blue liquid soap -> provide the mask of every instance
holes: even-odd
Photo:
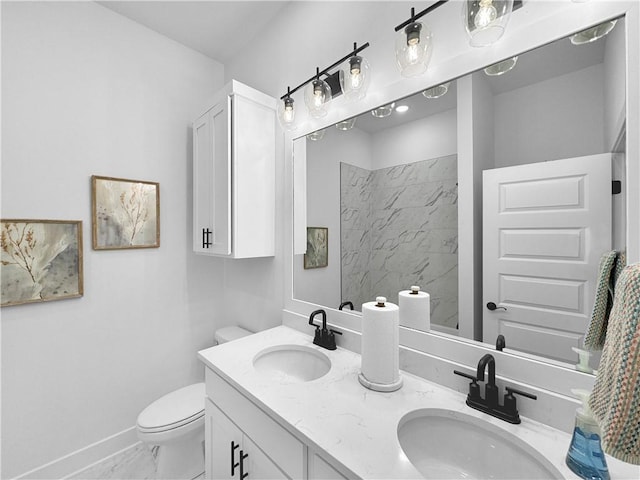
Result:
[[[608,470],[604,453],[601,447],[600,438],[598,434],[593,432],[586,433],[577,425],[574,430],[573,437],[566,458],[566,464],[571,470],[583,479],[594,480],[610,480],[610,476]]]
[[[610,480],[606,459],[601,444],[599,427],[593,416],[588,404],[589,396],[589,392],[581,390],[572,390],[572,392],[582,400],[583,406],[576,411],[575,426],[572,439],[565,460],[568,467],[577,475],[583,479],[590,480]]]

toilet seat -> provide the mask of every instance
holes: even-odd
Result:
[[[204,416],[205,392],[205,387],[204,383],[197,383],[172,392],[153,402],[139,414],[137,421],[137,428],[142,433],[158,433],[176,429],[197,421]]]

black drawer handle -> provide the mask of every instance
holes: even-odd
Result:
[[[233,477],[235,473],[235,468],[241,465],[239,464],[241,463],[236,463],[235,460],[235,451],[239,446],[239,444],[235,444],[235,442],[231,440],[231,477]]]

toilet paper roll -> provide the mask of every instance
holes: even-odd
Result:
[[[397,390],[402,384],[399,371],[399,307],[392,303],[387,303],[385,297],[378,297],[377,302],[369,302],[362,305],[361,369],[360,382],[368,388],[380,391],[390,391]]]
[[[419,287],[411,287],[411,290],[399,291],[399,321],[402,326],[427,332],[430,328],[430,295],[425,292],[419,291]]]

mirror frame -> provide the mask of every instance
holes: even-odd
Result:
[[[318,307],[326,310],[329,325],[359,337],[361,329],[361,316],[300,300],[294,298],[293,253],[294,215],[293,168],[293,140],[379,106],[413,94],[419,91],[469,74],[503,59],[518,55],[613,18],[625,16],[626,66],[626,158],[635,160],[626,162],[627,184],[635,187],[626,191],[627,233],[627,262],[640,262],[640,150],[640,76],[640,4],[634,1],[573,3],[567,0],[551,4],[544,2],[528,2],[514,15],[504,36],[496,45],[482,49],[470,47],[466,44],[447,58],[434,58],[426,74],[409,79],[400,78],[400,74],[377,83],[372,80],[369,93],[361,102],[347,104],[341,96],[333,100],[332,110],[324,119],[304,122],[297,131],[285,132],[284,144],[285,160],[284,309],[283,313],[284,323],[308,332],[307,318]],[[592,388],[595,377],[572,369],[563,364],[517,353],[497,352],[489,345],[462,338],[457,338],[434,332],[423,332],[400,327],[400,345],[457,364],[473,366],[484,353],[491,352],[500,364],[500,375],[559,394],[571,396],[570,388]],[[452,2],[433,12],[447,18],[438,20],[445,24],[460,23],[460,3]],[[464,30],[455,28],[449,35],[434,36],[437,50],[439,42],[461,45],[456,36],[464,36]],[[459,315],[473,315],[473,299],[464,311],[461,302]],[[391,64],[393,59],[385,59],[390,49],[379,48],[380,60]],[[359,351],[359,342],[346,341],[354,351]],[[536,22],[525,24],[525,19],[538,18]],[[468,284],[459,293],[468,292]],[[462,257],[459,261],[474,261]]]

